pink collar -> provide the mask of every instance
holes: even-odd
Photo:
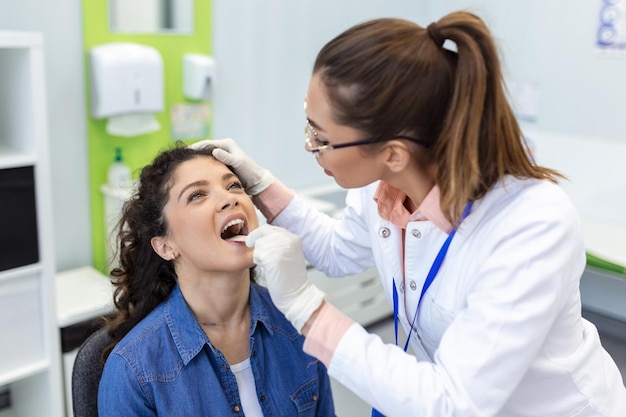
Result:
[[[374,199],[378,206],[378,212],[381,218],[389,221],[398,227],[405,228],[409,222],[429,220],[439,228],[449,234],[452,230],[452,226],[442,213],[440,206],[440,192],[437,184],[433,187],[419,206],[412,214],[405,208],[404,203],[406,197],[405,193],[385,182],[381,180],[374,195]]]

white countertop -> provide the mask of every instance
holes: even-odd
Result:
[[[56,275],[56,295],[57,321],[58,327],[62,328],[110,313],[113,309],[113,286],[108,277],[89,266],[79,268],[61,272]]]
[[[622,140],[614,140],[596,137],[587,137],[552,133],[525,129],[525,134],[530,141],[536,159],[539,164],[558,170],[569,178],[560,183],[576,205],[581,218],[585,239],[585,244],[589,253],[611,262],[626,266],[626,138]]]

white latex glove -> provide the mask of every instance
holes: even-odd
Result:
[[[254,248],[253,259],[264,278],[272,300],[276,306],[294,326],[299,332],[311,316],[319,307],[326,295],[308,280],[300,238],[286,229],[265,224],[248,234],[246,245]]]
[[[209,144],[217,147],[212,153],[215,158],[226,165],[230,166],[242,182],[247,193],[252,196],[257,195],[270,186],[274,178],[270,171],[259,166],[238,146],[232,138],[227,138],[223,139],[208,139],[197,142],[189,146],[195,150]]]

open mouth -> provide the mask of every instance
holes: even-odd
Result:
[[[235,219],[228,222],[224,227],[221,233],[221,239],[228,241],[235,241],[242,242],[246,239],[248,232],[245,221],[241,219]]]

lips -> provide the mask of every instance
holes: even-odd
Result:
[[[221,233],[221,239],[228,241],[244,241],[246,236],[248,235],[248,229],[246,219],[242,216],[233,216],[228,219],[226,223],[222,226]]]

